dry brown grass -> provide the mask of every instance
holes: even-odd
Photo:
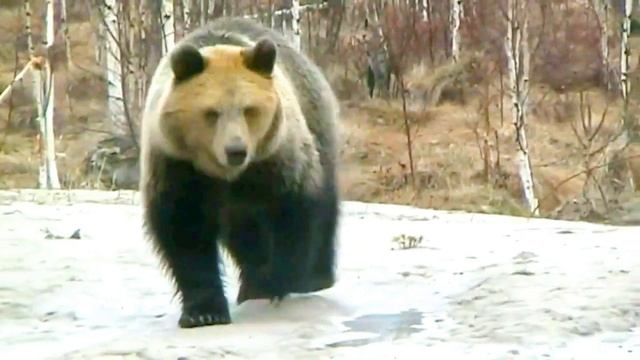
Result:
[[[497,188],[488,185],[481,179],[482,165],[474,130],[480,120],[478,100],[474,99],[467,104],[444,103],[424,111],[412,110],[408,114],[411,123],[418,192],[410,186],[408,158],[400,104],[396,101],[372,100],[359,103],[343,102],[344,114],[345,147],[343,153],[342,183],[347,197],[358,200],[410,204],[418,206],[516,214],[526,214],[521,199],[522,190],[517,171],[514,131],[511,123],[509,101],[505,101],[505,122],[501,125],[497,106],[493,106],[490,112],[491,124],[499,133],[502,173],[502,180]],[[577,141],[570,127],[570,122],[577,120],[579,115],[577,94],[561,95],[542,87],[532,89],[532,108],[528,130],[537,192],[542,213],[548,214],[569,200],[580,197],[585,179],[583,174],[568,181],[564,181],[582,170],[582,158]],[[613,133],[619,117],[618,104],[606,104],[606,96],[596,90],[589,93],[594,116],[598,116],[609,106],[603,134]]]

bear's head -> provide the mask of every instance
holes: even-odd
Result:
[[[191,45],[178,45],[170,56],[170,66],[174,76],[172,84],[161,110],[161,130],[171,147],[193,162],[196,167],[213,176],[229,179],[236,177],[253,161],[264,156],[273,148],[279,124],[279,99],[273,77],[276,59],[276,46],[271,40],[263,39],[248,47],[225,45],[197,48]]]

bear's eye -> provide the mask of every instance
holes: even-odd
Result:
[[[244,116],[248,118],[252,118],[257,116],[259,112],[258,108],[254,106],[249,106],[244,108]]]
[[[213,109],[210,109],[205,112],[205,118],[210,122],[216,122],[219,116],[219,112],[217,110]]]

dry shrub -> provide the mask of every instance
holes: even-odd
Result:
[[[360,76],[350,76],[349,67],[351,66],[337,63],[331,63],[324,67],[323,71],[336,94],[339,99],[363,100],[368,98],[366,91],[366,89]]]
[[[607,166],[608,180],[613,191],[619,194],[625,191],[629,191],[632,192],[640,190],[640,144],[630,144],[623,150],[612,157],[609,164]]]
[[[627,165],[629,169],[634,186],[633,191],[640,192],[640,145],[634,144],[628,147],[624,155],[627,159]]]
[[[557,91],[567,91],[601,85],[601,60],[599,50],[599,31],[597,19],[588,6],[560,6],[555,0],[538,0],[530,3],[529,10],[529,33],[532,62],[531,74],[533,83],[547,84]],[[472,8],[468,5],[469,9],[465,8],[465,13],[469,15],[471,10],[475,16],[465,16],[461,24],[461,36],[464,40],[463,49],[484,51],[487,57],[493,60],[499,59],[502,67],[506,69],[506,58],[504,54],[505,28],[504,13],[506,9],[503,1],[495,0],[486,0]]]
[[[20,132],[0,136],[0,188],[23,187],[32,187],[37,186],[38,162],[38,158],[35,151],[35,143],[34,138]]]
[[[4,45],[7,41],[13,43],[19,33],[24,31],[23,24],[24,20],[23,7],[9,8],[2,6],[0,9],[0,40]],[[20,1],[21,3],[24,1]]]
[[[574,174],[565,168],[536,168],[534,172],[535,191],[539,202],[539,209],[542,214],[548,214],[552,212],[569,201],[579,197],[582,191],[582,185],[584,182],[584,176],[579,176],[568,181],[565,180]],[[503,196],[507,195],[521,207],[524,209],[525,204],[523,196],[523,189],[520,176],[514,166],[510,166],[506,169],[501,169],[500,173],[496,174],[495,180],[493,184],[487,184],[496,191],[503,191]],[[479,171],[470,177],[476,186],[485,185],[486,181],[483,172]]]
[[[539,206],[542,213],[547,214],[556,210],[568,202],[580,197],[581,195],[585,179],[584,174],[567,181],[574,173],[570,169],[555,167],[549,167],[536,169],[536,191],[539,201]]]
[[[466,103],[470,90],[474,88],[482,79],[480,72],[482,59],[481,53],[464,53],[457,63],[450,62],[432,69],[427,69],[424,63],[412,67],[406,76],[406,86],[412,100],[422,104],[426,107],[430,107],[438,105],[443,101],[457,102],[462,104]]]
[[[532,60],[532,81],[547,84],[555,90],[560,92],[583,89],[601,85],[600,73],[601,63],[599,48],[599,30],[597,21],[590,9],[582,6],[571,6],[560,12],[549,13],[550,16],[545,17],[547,31],[541,34],[534,39],[537,50]]]
[[[408,68],[409,64],[417,63],[427,56],[431,58],[435,57],[436,49],[446,49],[448,45],[440,35],[448,30],[448,26],[447,17],[438,16],[433,18],[431,22],[425,22],[420,19],[420,12],[413,9],[405,4],[398,6],[386,6],[381,19],[384,35],[386,38],[388,47],[395,66],[403,70]],[[446,4],[433,4],[434,9],[434,13],[442,15],[442,11],[447,9]]]
[[[33,166],[25,162],[19,154],[6,154],[0,153],[0,176],[12,175],[17,174],[28,174],[34,170]]]
[[[504,19],[500,9],[501,1],[497,0],[484,0],[481,2],[465,2],[465,14],[473,14],[473,16],[464,16],[461,21],[460,28],[460,36],[463,41],[460,48],[468,50],[484,52],[487,58],[493,60],[504,58],[504,40],[506,28],[504,23]],[[447,4],[449,2],[445,1],[443,3]]]
[[[395,166],[380,167],[374,171],[376,182],[383,187],[385,192],[394,192],[411,186],[410,171],[409,173],[408,165],[402,162],[398,162]],[[435,168],[425,168],[416,170],[415,174],[416,178],[416,186],[420,191],[429,190],[436,190],[449,189],[451,184],[452,179],[456,179],[457,183],[460,179],[460,174],[452,171],[446,173]]]
[[[529,109],[532,116],[537,120],[549,123],[568,123],[574,121],[579,111],[578,99],[572,94],[562,94],[558,95],[553,92],[547,92],[531,105]]]

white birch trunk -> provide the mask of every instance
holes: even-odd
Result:
[[[42,90],[42,70],[40,66],[34,68],[31,73],[32,77],[32,86],[34,99],[36,103],[37,113],[37,121],[40,126],[44,123],[43,101]],[[33,43],[31,22],[32,18],[31,8],[29,0],[25,0],[24,4],[25,18],[25,29],[31,61],[35,60],[35,48]],[[41,188],[46,187],[47,180],[46,162],[43,153],[44,148],[43,143],[42,134],[38,134],[38,145],[40,161],[38,179],[38,187]]]
[[[526,0],[507,0],[508,14],[507,34],[505,40],[505,47],[508,63],[511,89],[513,122],[516,129],[516,142],[519,166],[519,172],[526,202],[531,213],[539,216],[538,201],[535,195],[533,176],[529,153],[526,130],[528,101],[530,56],[528,44],[528,22],[526,14]]]
[[[380,23],[380,18],[378,8],[377,8],[374,3],[373,9],[374,7],[373,15],[374,21],[376,28],[377,35],[378,35],[381,42],[382,42],[385,55],[389,54],[387,43],[385,40],[384,33],[382,29],[382,27]]]
[[[215,1],[211,0],[200,0],[200,26],[205,25],[209,17],[208,15],[214,5]]]
[[[430,1],[428,0],[422,0],[421,3],[421,7],[422,21],[424,22],[428,22],[430,21],[429,16],[429,11]]]
[[[174,25],[173,0],[162,0],[162,14],[163,50],[163,54],[165,54],[172,49],[175,43]],[[211,9],[213,10],[213,6]]]
[[[458,62],[459,58],[460,48],[460,34],[459,30],[462,13],[462,0],[451,0],[451,20],[450,24],[451,28],[451,52],[452,58],[454,62]]]
[[[120,46],[119,41],[127,42],[119,37],[119,19],[118,14],[122,11],[121,6],[118,0],[105,0],[105,7],[104,12],[106,27],[106,63],[107,85],[107,103],[109,120],[113,130],[119,134],[126,134],[127,127],[123,99],[123,88],[122,83],[123,79],[122,74]]]
[[[621,78],[620,77],[622,96],[626,106],[628,99],[628,95],[630,91],[630,86],[631,84],[628,78],[629,72],[629,61],[630,53],[629,40],[631,21],[631,15],[633,2],[630,0],[625,0],[624,12],[624,16],[622,25],[620,62]]]
[[[191,4],[191,0],[183,0],[182,3],[183,12],[184,30],[185,34],[189,32],[192,28]]]
[[[623,102],[622,120],[621,122],[622,130],[620,138],[617,142],[618,146],[614,153],[621,151],[627,146],[631,139],[632,117],[629,113],[629,97],[631,89],[631,82],[629,78],[630,62],[630,47],[629,38],[631,30],[631,16],[633,8],[633,0],[625,0],[623,24],[622,23],[620,68],[620,79]],[[632,189],[634,189],[633,177],[629,175],[628,180]]]
[[[298,14],[298,18],[301,19],[303,14],[307,11],[312,11],[319,10],[327,8],[327,3],[299,5],[299,1],[294,1],[297,8]],[[271,18],[270,27],[275,29],[275,17],[278,16],[283,17],[288,14],[292,13],[292,9],[275,10],[275,1],[271,3],[269,10],[270,9]],[[255,19],[259,17],[258,13],[251,15],[242,15],[243,18],[251,19]],[[286,21],[280,24],[282,25],[283,32],[286,31]],[[298,29],[300,27],[298,22]]]
[[[45,172],[45,183],[39,185],[48,189],[59,189],[60,185],[57,168],[55,154],[55,140],[53,124],[54,119],[55,99],[55,75],[50,61],[45,62],[45,77],[43,93],[47,95],[46,106],[44,113],[44,121],[40,126],[41,141],[44,141],[43,152]],[[55,29],[54,25],[55,21],[53,0],[47,0],[46,5],[47,9],[46,18],[46,38],[45,46],[48,51],[54,43],[55,37]]]
[[[292,22],[292,35],[294,47],[299,51],[301,50],[300,25],[300,7],[299,0],[293,0],[291,8]]]

